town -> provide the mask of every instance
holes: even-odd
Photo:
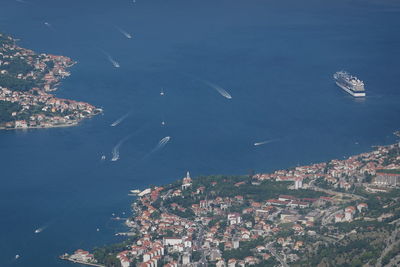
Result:
[[[267,174],[262,173],[242,176],[208,176],[191,179],[189,171],[184,178],[168,185],[149,188],[138,193],[136,201],[132,205],[134,215],[125,222],[130,231],[123,233],[128,238],[120,244],[94,249],[93,254],[80,248],[71,255],[66,254],[61,257],[70,261],[99,266],[138,266],[142,267],[213,266],[223,267],[252,266],[398,266],[400,259],[400,235],[399,231],[400,217],[400,144],[377,147],[374,151],[357,155],[344,160],[332,160],[328,162],[296,167]]]
[[[1,111],[0,122],[0,129],[13,129],[42,128],[66,126],[73,126],[83,119],[100,113],[102,110],[84,102],[58,98],[51,94],[50,92],[57,90],[60,80],[71,75],[66,69],[76,64],[68,57],[43,54],[36,54],[30,50],[22,48],[16,45],[16,41],[10,37],[0,33],[0,107]]]

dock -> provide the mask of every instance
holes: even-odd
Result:
[[[107,266],[101,264],[88,262],[76,260],[71,259],[67,256],[62,255],[58,257],[60,258],[60,259],[69,261],[73,263],[86,265],[90,266],[105,267]]]
[[[115,234],[117,236],[134,236],[137,234],[133,232],[120,232]]]

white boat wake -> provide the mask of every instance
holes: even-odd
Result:
[[[187,76],[188,76],[205,84],[216,90],[219,94],[228,99],[232,99],[232,96],[223,88],[218,85],[215,84],[210,82],[196,77],[190,74],[183,74]]]
[[[111,161],[115,161],[119,160],[120,156],[119,150],[120,150],[121,145],[125,142],[134,135],[132,134],[129,135],[120,140],[117,144],[118,145],[115,145],[112,151],[112,156]]]
[[[128,117],[131,113],[132,112],[129,112],[127,113],[112,123],[110,126],[114,127],[118,125],[119,124]]]
[[[263,142],[258,142],[254,143],[254,146],[258,146],[263,145],[274,142],[280,140],[278,139],[270,139],[272,140],[261,141]]]
[[[54,27],[48,22],[44,22],[44,25],[50,29],[50,30],[55,31]]]
[[[171,137],[169,136],[165,136],[167,137],[162,138],[156,146],[157,147],[155,147],[148,153],[141,159],[144,160],[146,159],[154,153],[163,148],[171,139]]]
[[[101,49],[99,50],[106,56],[108,60],[115,68],[119,68],[120,66],[120,65],[117,61],[112,58],[110,54]]]
[[[147,123],[134,132],[130,134],[122,139],[116,144],[112,150],[112,156],[111,161],[116,161],[120,159],[120,155],[119,151],[121,146],[129,139],[141,132],[147,129],[151,124],[149,122]]]
[[[108,56],[108,59],[112,64],[115,68],[119,68],[120,66],[121,65],[110,56]]]
[[[228,99],[232,99],[232,97],[226,90],[219,86],[210,82],[203,80],[201,80],[201,81],[214,89],[220,94],[224,97]]]
[[[45,226],[35,229],[34,233],[37,234],[38,234],[45,230],[48,226]]]
[[[117,161],[119,158],[119,146],[115,146],[117,147],[114,147],[112,153],[112,157],[111,161]]]
[[[162,148],[169,142],[171,138],[170,136],[165,136],[167,137],[162,138],[157,145],[152,151],[151,153],[156,152],[158,150]]]
[[[127,38],[130,39],[132,39],[132,35],[124,30],[118,27],[116,27],[117,30]]]

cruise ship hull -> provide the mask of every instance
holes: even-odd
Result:
[[[364,97],[366,96],[365,92],[354,92],[346,87],[337,82],[335,82],[338,86],[348,93],[352,95],[354,97]]]

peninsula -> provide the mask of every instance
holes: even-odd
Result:
[[[88,103],[65,99],[55,97],[51,92],[57,90],[60,80],[70,75],[67,69],[77,63],[66,57],[47,54],[37,54],[31,50],[19,47],[16,43],[16,40],[9,36],[0,33],[0,129],[18,129],[59,127],[76,125],[82,120],[93,116],[102,112],[102,110]]]
[[[61,256],[64,260],[99,266],[138,266],[143,267],[212,266],[225,267],[248,266],[327,266],[399,266],[400,254],[400,143],[391,145],[377,147],[373,151],[353,156],[343,160],[335,160],[266,173],[252,174],[240,176],[208,176],[191,179],[189,171],[184,178],[163,186],[154,186],[137,193],[137,200],[131,205],[135,215],[125,220],[129,231],[117,234],[127,236],[123,243],[93,249],[93,253],[80,249],[73,253]]]

